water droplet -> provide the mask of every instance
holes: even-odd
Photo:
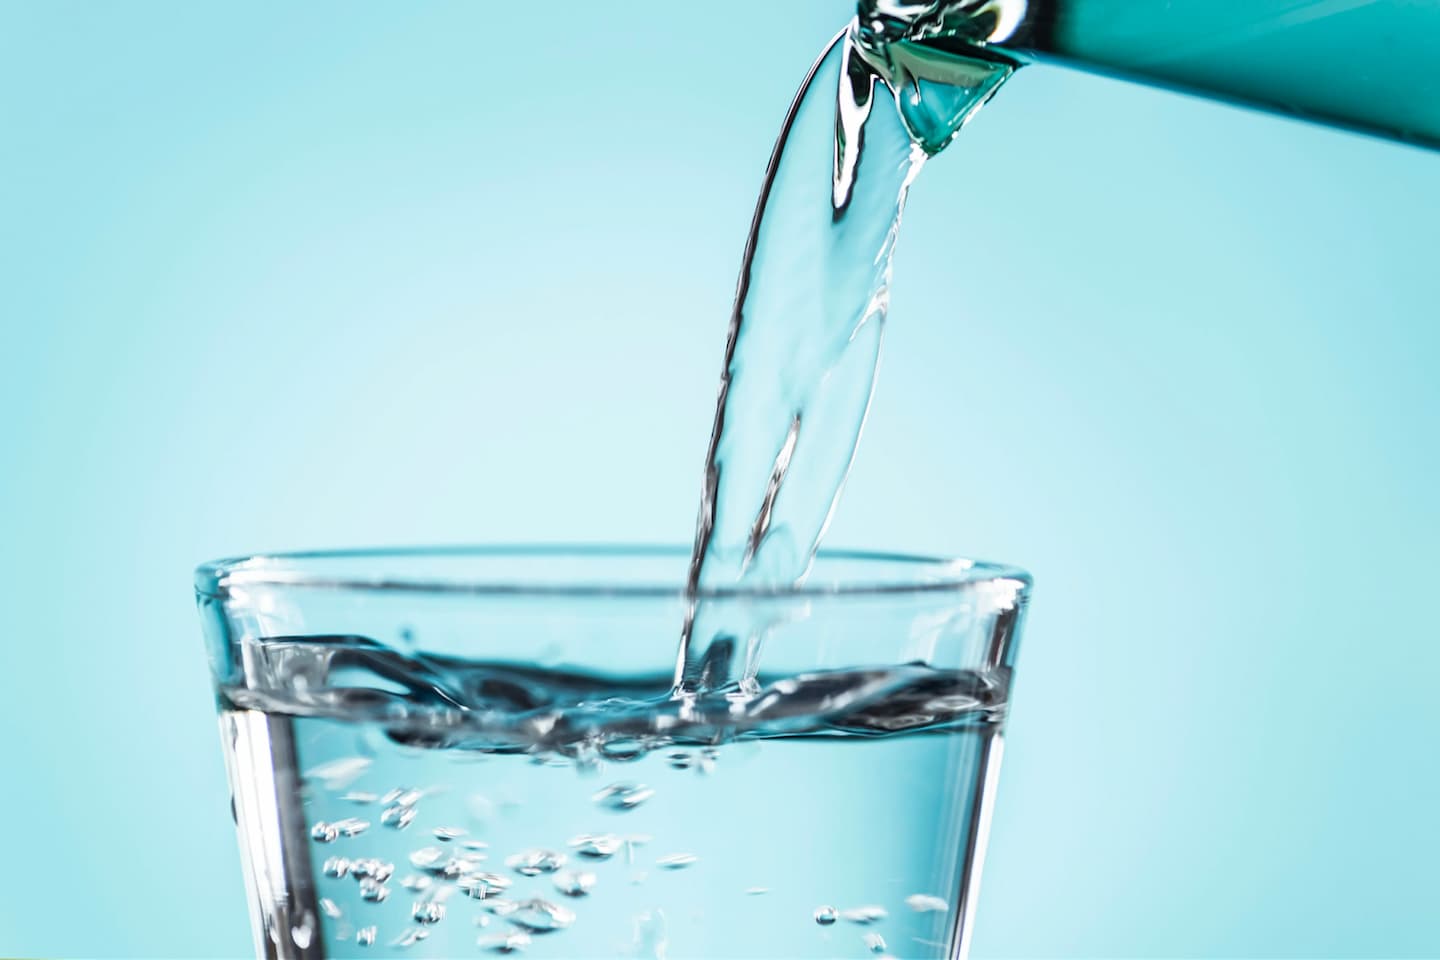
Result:
[[[322,781],[328,790],[337,791],[347,787],[361,776],[370,766],[372,762],[369,758],[358,756],[335,759],[319,765],[305,772],[304,778]]]
[[[367,902],[378,903],[383,901],[389,896],[389,889],[381,882],[367,877],[361,880],[359,890],[361,898]]]
[[[310,834],[311,838],[317,842],[324,843],[330,843],[335,841],[339,836],[339,830],[333,825],[324,821],[320,821],[313,826]]]
[[[383,883],[393,875],[395,865],[375,858],[353,860],[350,865],[350,874],[357,879],[370,878],[379,883]]]
[[[850,922],[863,925],[871,924],[884,919],[888,916],[888,912],[883,907],[876,905],[867,905],[859,907],[848,909],[841,912],[840,916]]]
[[[429,936],[429,932],[421,928],[411,928],[391,942],[391,946],[397,946],[403,948],[408,948],[425,939]]]
[[[377,936],[377,927],[373,925],[360,928],[356,931],[355,938],[357,945],[362,946],[370,946],[374,944]]]
[[[561,870],[554,875],[553,881],[557,890],[566,896],[579,897],[587,895],[598,881],[595,873],[586,871]]]
[[[539,898],[533,898],[518,903],[513,911],[506,914],[506,919],[511,923],[522,928],[531,933],[547,933],[568,927],[575,921],[575,914],[566,908]]]
[[[590,859],[601,860],[609,859],[619,850],[624,841],[619,835],[613,834],[592,835],[587,834],[574,837],[569,844],[576,851],[577,855]]]
[[[631,810],[653,797],[654,790],[642,784],[627,782],[617,782],[607,786],[593,795],[591,800],[604,809],[619,812]]]
[[[838,918],[838,911],[832,906],[825,905],[816,909],[813,916],[816,923],[822,926],[826,926],[833,925]]]
[[[758,895],[763,895],[769,893],[768,888],[762,887],[750,887],[745,890],[745,894],[753,896]]]
[[[443,842],[447,842],[455,840],[466,835],[469,832],[463,828],[455,827],[438,827],[433,830],[434,837]]]
[[[344,878],[350,870],[351,864],[347,858],[341,857],[330,857],[325,860],[322,866],[322,873],[328,877],[337,878]]]
[[[475,840],[462,841],[461,846],[465,849],[475,851],[487,850],[489,846],[485,841]]]
[[[946,912],[950,909],[948,901],[938,896],[916,893],[905,898],[905,903],[913,910],[920,913],[931,912]]]
[[[299,923],[291,927],[291,938],[297,948],[302,950],[307,949],[311,944],[314,933],[313,916],[307,911]]]
[[[434,924],[444,919],[446,911],[445,904],[438,900],[422,900],[414,903],[412,907],[412,918],[418,923],[427,924]]]
[[[444,861],[448,855],[441,847],[430,846],[414,850],[409,856],[409,862],[415,867],[420,869],[438,873],[443,871]]]
[[[884,953],[887,948],[886,942],[881,934],[871,932],[863,935],[862,939],[869,950],[873,953],[880,954]]]
[[[326,898],[320,898],[318,905],[324,914],[332,919],[338,919],[343,915],[343,911],[332,899]]]
[[[477,946],[484,950],[500,953],[512,953],[521,950],[532,942],[529,935],[523,932],[516,931],[501,935],[482,935],[477,941]]]
[[[341,800],[358,804],[373,804],[379,799],[378,795],[372,792],[354,791],[345,794],[340,798]]]
[[[699,859],[697,855],[686,853],[675,853],[660,858],[656,861],[658,866],[672,870],[682,869],[696,863]]]
[[[673,769],[682,770],[689,769],[694,763],[694,758],[692,754],[682,751],[677,751],[667,755],[666,760],[667,764]]]
[[[381,813],[380,821],[382,825],[397,830],[402,830],[410,826],[417,815],[417,810],[412,806],[395,804],[387,807]]]
[[[370,828],[370,822],[355,818],[346,818],[335,822],[330,825],[344,837],[356,837]]]
[[[566,858],[564,854],[541,849],[530,849],[507,858],[505,862],[506,866],[525,876],[534,876],[544,873],[553,873],[565,864]]]
[[[469,897],[479,900],[485,900],[496,896],[512,885],[512,881],[507,877],[497,874],[482,872],[464,874],[458,880],[459,889]]]

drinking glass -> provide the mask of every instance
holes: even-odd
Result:
[[[198,568],[196,588],[214,680],[257,954],[262,957],[404,956],[671,957],[963,956],[967,947],[1001,750],[1001,733],[1030,578],[1008,565],[907,556],[822,551],[804,585],[685,591],[688,550],[641,547],[520,546],[289,554],[219,561]],[[685,623],[724,624],[724,631],[679,645]]]

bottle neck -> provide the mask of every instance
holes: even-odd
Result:
[[[1440,146],[1440,4],[1377,0],[1317,4],[1286,0],[947,0],[919,3],[902,0],[859,0],[856,27],[881,42],[903,41],[960,52],[978,49],[1019,62],[1055,63],[1370,133],[1431,148]]]

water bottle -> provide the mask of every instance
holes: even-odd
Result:
[[[1062,64],[1371,133],[1432,148],[1440,148],[1440,0],[947,0],[859,0],[855,28],[864,42],[896,42],[1012,61],[1017,66],[1036,61]]]

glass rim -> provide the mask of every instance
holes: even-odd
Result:
[[[686,599],[685,583],[654,578],[573,583],[526,582],[520,577],[472,577],[453,580],[385,574],[363,576],[297,569],[295,565],[320,561],[393,560],[433,558],[526,559],[616,560],[650,558],[688,559],[692,548],[661,544],[577,543],[560,542],[354,548],[276,552],[217,559],[197,566],[194,575],[195,591],[202,596],[223,600],[236,587],[299,588],[343,592],[398,593],[520,597]],[[745,598],[768,599],[900,595],[964,591],[987,585],[1004,585],[1011,595],[1026,598],[1034,579],[1018,566],[987,561],[906,553],[844,549],[820,549],[818,562],[859,562],[895,568],[915,567],[915,578],[891,582],[872,577],[837,583],[808,580],[800,584],[707,586],[688,595],[697,599]]]

